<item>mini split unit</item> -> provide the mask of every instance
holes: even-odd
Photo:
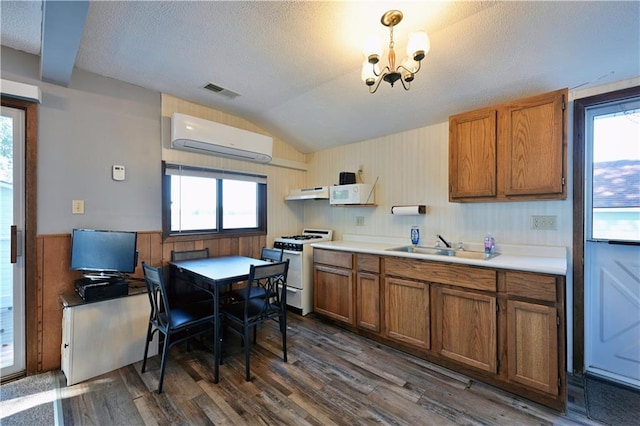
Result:
[[[174,112],[172,116],[171,129],[171,148],[246,161],[262,163],[269,163],[272,159],[273,139],[270,137],[218,123]]]

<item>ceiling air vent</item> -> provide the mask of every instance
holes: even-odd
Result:
[[[218,94],[222,95],[231,99],[241,96],[239,94],[224,88],[216,85],[212,83],[208,83],[208,84],[204,86],[204,88]]]

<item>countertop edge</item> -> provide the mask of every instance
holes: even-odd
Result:
[[[360,242],[339,240],[340,241],[328,241],[312,243],[311,247],[340,251],[346,251],[385,256],[401,257],[408,258],[460,264],[500,269],[505,269],[566,276],[567,272],[567,257],[554,257],[526,256],[503,253],[496,257],[488,260],[480,260],[459,258],[437,255],[411,253],[390,251],[388,249],[397,246],[383,243]]]

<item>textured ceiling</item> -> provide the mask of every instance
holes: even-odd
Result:
[[[243,117],[307,153],[446,121],[449,115],[491,104],[565,87],[576,88],[640,76],[640,2],[511,2],[477,1],[457,2],[303,1],[287,2],[91,1],[75,62],[75,67],[182,98]],[[389,9],[402,9],[405,18],[395,29],[396,51],[403,56],[407,33],[421,29],[428,32],[432,47],[408,93],[398,84],[393,88],[384,82],[373,96],[361,80],[362,46],[368,34],[377,33],[388,40],[388,30],[380,24],[380,16]],[[41,52],[42,3],[38,1],[1,1],[0,6],[0,40],[3,45],[40,56]],[[209,82],[240,94],[233,100],[202,88]]]

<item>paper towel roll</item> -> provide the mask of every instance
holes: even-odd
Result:
[[[392,206],[391,213],[395,215],[413,215],[426,214],[426,205],[410,205],[408,206]]]

